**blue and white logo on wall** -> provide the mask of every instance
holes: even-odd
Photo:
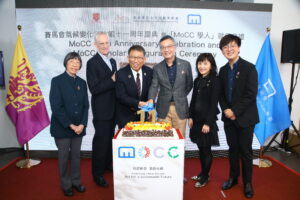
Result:
[[[118,157],[121,158],[135,158],[135,148],[131,146],[130,147],[126,146],[121,147],[123,146],[119,147],[118,150]]]
[[[201,23],[201,15],[195,14],[189,14],[187,17],[187,23],[190,24],[200,25]]]

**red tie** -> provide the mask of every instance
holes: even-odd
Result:
[[[136,83],[138,96],[142,95],[141,94],[141,85],[140,80],[139,73],[137,73]]]

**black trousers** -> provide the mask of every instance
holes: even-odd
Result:
[[[95,129],[95,133],[92,144],[92,174],[94,178],[96,178],[103,175],[105,171],[105,170],[109,169],[112,165],[112,139],[114,135],[115,125],[115,121],[113,120],[94,120],[93,122]]]
[[[237,178],[240,174],[240,169],[239,158],[241,158],[242,168],[242,172],[243,182],[246,183],[251,183],[252,177],[252,164],[253,160],[252,151],[252,146],[254,126],[246,127],[247,128],[238,127],[236,124],[232,123],[225,123],[224,128],[229,149],[230,172],[229,176],[233,178]]]

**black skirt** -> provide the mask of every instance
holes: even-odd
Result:
[[[194,123],[192,128],[190,130],[190,135],[189,135],[192,142],[198,144],[196,145],[204,147],[213,146],[219,146],[218,132],[218,128],[216,123],[213,124],[210,128],[210,132],[205,134],[201,131],[203,126],[203,124],[198,123]]]

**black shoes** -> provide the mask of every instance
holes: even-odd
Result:
[[[201,176],[200,180],[196,182],[194,186],[197,188],[202,187],[203,187],[208,183],[209,179],[209,177],[207,177]]]
[[[73,185],[72,187],[78,192],[82,193],[85,192],[86,188],[82,185]]]
[[[254,193],[253,191],[252,184],[250,183],[246,183],[244,186],[244,191],[245,197],[250,198],[252,198]]]
[[[65,196],[73,196],[74,194],[72,190],[72,188],[68,188],[70,189],[63,190]]]
[[[238,182],[237,178],[229,178],[228,180],[223,183],[222,190],[227,190],[231,188],[238,183]]]
[[[94,180],[97,185],[101,187],[108,187],[108,183],[106,181],[103,176],[98,176],[100,177],[94,177]]]
[[[70,188],[65,190],[63,189],[64,194],[65,196],[69,196],[69,197],[74,195],[72,188],[73,188],[77,191],[83,193],[81,192],[85,192],[86,189],[85,188],[83,185],[74,185]]]

